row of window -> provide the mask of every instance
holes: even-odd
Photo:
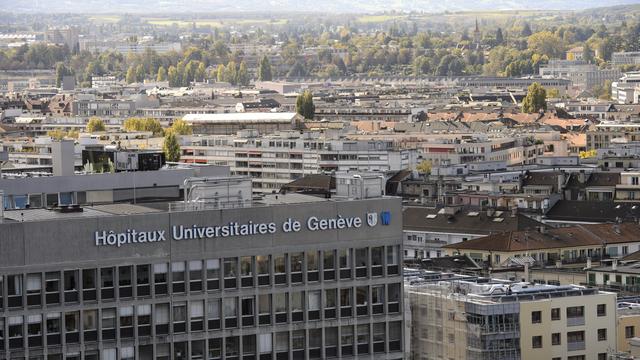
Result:
[[[226,258],[100,268],[20,274],[0,276],[0,309],[30,307],[68,303],[103,301],[140,297],[162,296],[170,294],[196,293],[224,289],[250,288],[258,286],[287,285],[376,277],[399,275],[398,246],[379,247],[286,253],[288,254],[233,257]]]
[[[566,308],[566,319],[579,319],[584,318],[585,306],[573,306]],[[532,324],[542,323],[542,311],[531,311],[531,320]],[[601,317],[606,316],[607,311],[606,304],[597,304],[596,309],[596,316]],[[551,308],[551,320],[554,321],[561,320],[561,308]]]
[[[165,303],[147,304],[77,311],[53,312],[23,316],[0,317],[0,350],[5,349],[5,338],[8,338],[8,349],[57,345],[64,343],[79,343],[81,339],[85,342],[112,340],[138,337],[260,326],[301,322],[309,323],[322,320],[386,314],[399,314],[402,288],[400,283],[393,284],[265,294],[255,296],[231,297]]]

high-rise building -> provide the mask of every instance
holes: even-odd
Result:
[[[299,359],[348,358],[403,359],[403,281],[400,255],[402,242],[401,200],[389,198],[343,201],[295,194],[279,195],[267,195],[249,206],[218,208],[195,211],[188,206],[180,211],[163,211],[161,206],[120,204],[60,207],[53,209],[26,209],[5,211],[0,227],[0,359],[49,359]]]

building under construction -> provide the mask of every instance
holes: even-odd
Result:
[[[407,315],[407,333],[411,333],[409,346],[411,359],[454,359],[491,360],[546,359],[595,360],[605,359],[616,351],[616,294],[573,285],[561,286],[535,284],[434,272],[405,270],[405,291],[410,311]]]

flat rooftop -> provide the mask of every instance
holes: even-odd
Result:
[[[137,204],[125,203],[119,203],[95,205],[78,206],[82,210],[73,211],[74,207],[42,208],[10,210],[4,210],[4,219],[0,219],[0,223],[5,222],[25,222],[49,220],[59,220],[79,218],[88,218],[156,213],[205,210],[218,210],[227,209],[224,207],[212,207],[205,204],[196,204],[193,208],[185,207],[183,202],[179,201],[177,202],[153,202]],[[343,201],[348,201],[348,199],[336,197],[329,199],[322,197],[293,193],[285,194],[268,194],[260,198],[254,199],[251,206],[245,206],[246,208],[263,207],[278,205],[314,203],[332,201],[336,202]]]

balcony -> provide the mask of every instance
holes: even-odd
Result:
[[[585,318],[583,317],[570,317],[568,318],[567,319],[567,326],[580,326],[585,324]]]
[[[585,350],[585,342],[583,341],[580,341],[576,342],[571,342],[567,343],[567,351],[576,351]]]

